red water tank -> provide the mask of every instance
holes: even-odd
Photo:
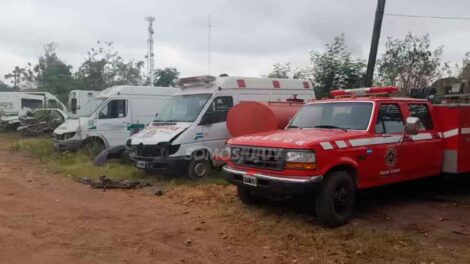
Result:
[[[245,101],[237,104],[228,112],[226,121],[227,127],[232,136],[239,136],[261,132],[283,129],[288,124],[289,119],[293,117],[304,103],[300,102],[269,102]]]

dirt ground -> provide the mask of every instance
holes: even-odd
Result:
[[[162,196],[156,196],[147,190],[124,191],[120,190],[93,190],[66,177],[52,173],[35,159],[19,152],[11,152],[5,140],[0,140],[0,263],[226,263],[470,263],[470,187],[455,181],[445,181],[441,179],[379,189],[361,193],[355,219],[346,226],[332,230],[319,227],[309,209],[308,201],[294,201],[266,202],[259,207],[244,206],[236,199],[234,187],[207,184],[194,187],[184,186],[174,187]]]

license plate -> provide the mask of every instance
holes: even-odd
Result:
[[[243,183],[247,185],[253,186],[257,186],[257,178],[253,176],[244,175],[243,178]]]
[[[138,168],[145,169],[147,166],[147,162],[143,161],[137,161],[136,167],[137,166]]]

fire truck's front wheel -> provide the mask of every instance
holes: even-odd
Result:
[[[257,204],[259,201],[259,197],[251,193],[250,190],[245,187],[239,186],[237,186],[237,193],[240,200],[245,204]]]
[[[323,182],[319,193],[316,199],[316,213],[320,224],[326,227],[338,227],[348,222],[352,216],[355,202],[355,186],[351,175],[345,171],[335,171],[326,177],[325,181]]]

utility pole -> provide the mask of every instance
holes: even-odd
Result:
[[[147,39],[148,49],[146,57],[147,61],[149,86],[153,86],[154,80],[154,58],[153,37],[154,32],[153,27],[153,22],[155,21],[155,17],[146,17],[145,19],[148,23],[148,29],[147,27],[148,35],[148,41]]]
[[[373,32],[370,51],[365,80],[365,87],[371,87],[372,85],[373,78],[376,60],[379,41],[384,13],[385,5],[386,0],[378,0],[373,30]]]
[[[211,73],[211,26],[212,28],[211,21],[211,17],[209,13],[208,18],[208,75],[212,74]]]

